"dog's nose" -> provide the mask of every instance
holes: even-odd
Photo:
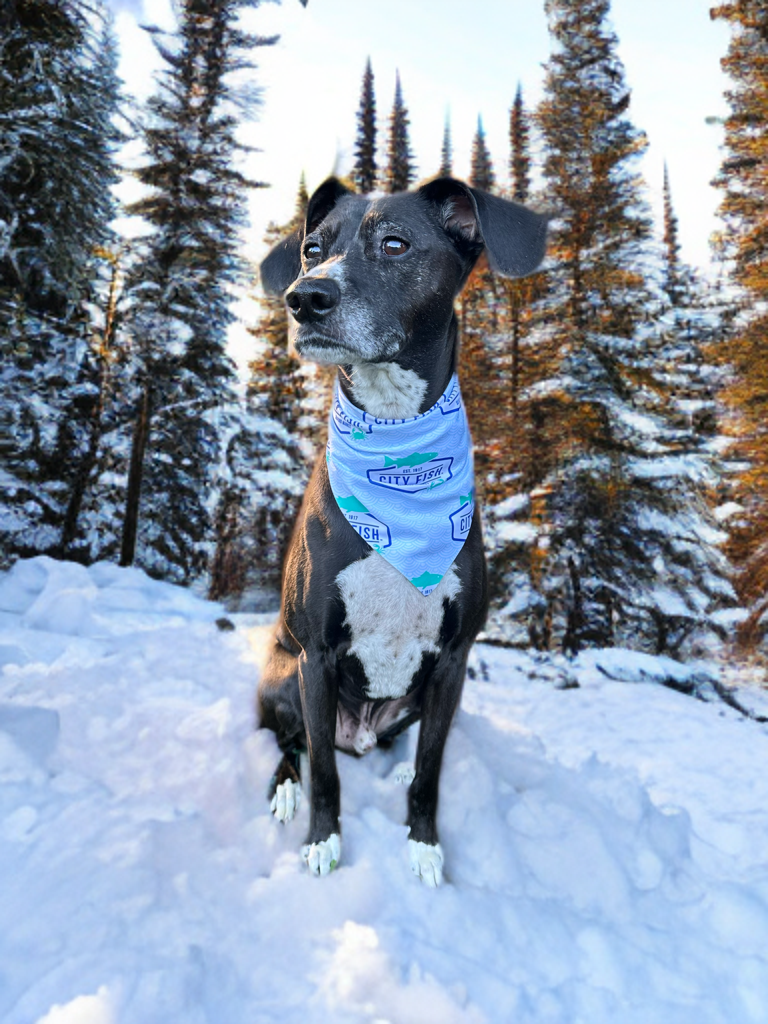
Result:
[[[339,302],[341,294],[339,287],[335,280],[328,278],[310,277],[301,279],[286,295],[285,300],[294,318],[298,323],[313,322],[319,321],[329,313]]]

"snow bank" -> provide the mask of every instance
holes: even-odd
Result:
[[[438,892],[422,887],[409,871],[404,826],[406,792],[395,780],[394,765],[414,755],[416,730],[360,761],[341,754],[344,859],[328,879],[308,878],[298,856],[309,816],[305,805],[287,827],[271,819],[264,794],[278,757],[273,734],[252,731],[256,664],[270,631],[267,617],[236,616],[236,632],[216,629],[221,609],[135,571],[32,559],[0,578],[0,641],[5,661],[0,683],[0,1019],[6,1024],[353,1024],[649,1024],[763,1024],[768,1004],[768,784],[766,728],[719,704],[705,703],[647,681],[670,667],[608,651],[570,664],[486,646],[475,648],[463,703],[446,749],[440,818],[447,882]],[[615,679],[621,661],[631,683]]]

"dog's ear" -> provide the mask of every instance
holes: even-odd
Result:
[[[418,193],[430,202],[439,205],[443,228],[467,254],[476,258],[484,247],[492,270],[508,277],[522,277],[536,270],[545,254],[548,217],[518,203],[498,197],[471,187],[460,181],[450,178],[437,178],[423,186]]]
[[[335,206],[341,197],[351,193],[336,177],[330,177],[317,188],[309,200],[307,210],[305,226],[305,234],[311,233],[325,218]]]
[[[279,295],[285,292],[290,285],[299,275],[301,271],[301,246],[304,235],[303,228],[295,231],[278,242],[270,251],[260,265],[261,282],[266,293]]]
[[[335,177],[330,177],[315,190],[308,203],[305,225],[278,242],[270,251],[262,262],[260,267],[262,286],[268,294],[283,294],[301,272],[301,247],[304,237],[322,222],[343,195],[349,194],[349,190]]]

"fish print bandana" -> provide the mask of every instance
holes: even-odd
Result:
[[[441,398],[426,412],[407,419],[379,419],[352,405],[336,382],[330,417],[326,459],[332,492],[347,521],[373,549],[382,555],[425,596],[431,594],[453,562],[469,534],[474,511],[473,463],[471,438],[458,380],[454,374]]]

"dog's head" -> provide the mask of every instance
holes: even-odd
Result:
[[[267,292],[284,295],[290,314],[292,336],[297,352],[305,358],[322,363],[352,364],[392,360],[409,345],[445,334],[453,312],[453,303],[483,249],[493,270],[507,277],[521,277],[534,271],[544,257],[547,218],[516,203],[485,193],[453,178],[437,178],[414,191],[372,198],[353,193],[332,177],[315,191],[309,202],[305,226],[277,244],[261,264],[262,283]]]

